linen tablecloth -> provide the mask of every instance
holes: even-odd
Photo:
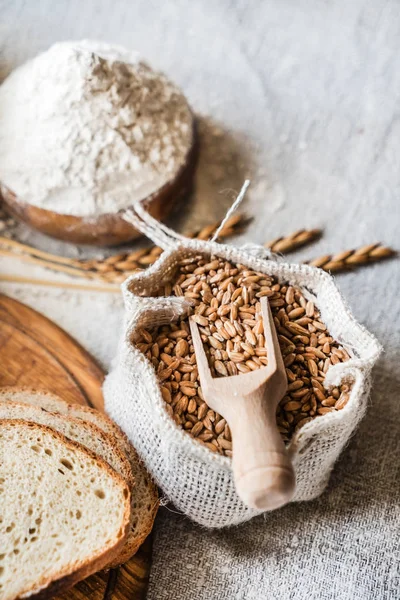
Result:
[[[239,241],[262,242],[301,227],[324,227],[324,238],[312,247],[295,254],[294,261],[378,241],[399,247],[400,209],[400,63],[400,18],[397,0],[315,2],[288,0],[161,2],[113,0],[0,1],[0,73],[3,78],[14,66],[60,39],[91,37],[135,48],[182,86],[199,118],[202,150],[195,194],[183,216],[175,218],[174,225],[183,231],[221,217],[245,177],[252,179],[245,210],[256,218]],[[400,598],[399,546],[400,288],[400,263],[396,260],[337,277],[338,283],[358,319],[376,334],[387,350],[376,369],[370,410],[336,466],[327,491],[314,502],[292,505],[236,528],[211,532],[197,526],[169,507],[161,509],[156,522],[149,600],[229,599],[264,600],[391,600]],[[46,313],[84,344],[107,368],[115,352],[122,316],[122,302],[118,295],[58,291],[3,283],[0,289]],[[52,242],[19,228],[19,237],[46,249],[83,256],[87,251]],[[28,274],[27,268],[2,258],[0,273]],[[29,276],[64,279],[36,268],[29,268]]]

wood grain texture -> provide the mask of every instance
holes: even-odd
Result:
[[[1,365],[2,385],[20,385],[38,387],[60,394],[65,400],[83,404],[87,403],[100,410],[104,409],[101,389],[104,373],[94,360],[73,338],[47,318],[27,306],[4,295],[0,295],[0,319],[2,326],[0,333],[3,355],[7,357],[7,363],[3,360]],[[29,363],[32,368],[26,368]],[[42,367],[46,363],[46,370]]]
[[[104,373],[91,356],[68,334],[47,318],[25,305],[0,293],[0,387],[16,385],[51,391],[71,403],[87,404],[101,410],[103,406],[101,387],[104,377]],[[148,539],[136,555],[122,567],[98,573],[77,584],[74,588],[55,598],[62,600],[144,600],[151,560],[151,539]]]

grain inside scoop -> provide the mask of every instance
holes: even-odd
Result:
[[[190,320],[190,327],[204,399],[210,407],[225,418],[231,429],[234,442],[233,451],[233,467],[237,492],[245,504],[256,509],[272,510],[289,502],[293,495],[295,487],[295,477],[289,457],[276,425],[276,408],[287,389],[287,377],[268,300],[265,296],[261,301],[261,310],[264,326],[265,346],[267,350],[268,362],[267,366],[245,374],[226,377],[213,378],[208,363],[196,321],[192,316]]]

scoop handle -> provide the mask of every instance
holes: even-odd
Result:
[[[231,429],[233,444],[233,468],[236,487],[238,494],[246,505],[253,508],[265,510],[273,510],[289,502],[293,495],[295,487],[295,476],[290,459],[276,425],[276,402],[264,395],[265,390],[264,386],[241,398],[237,396],[231,400],[229,413],[226,417]]]

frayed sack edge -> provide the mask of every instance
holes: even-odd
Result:
[[[319,495],[326,485],[335,462],[365,413],[370,385],[370,372],[382,349],[374,336],[356,322],[330,275],[318,269],[306,265],[288,264],[281,261],[261,258],[266,250],[252,246],[242,249],[211,242],[186,240],[176,242],[162,254],[156,263],[144,271],[128,278],[122,287],[126,309],[126,328],[115,367],[115,374],[125,389],[125,401],[131,404],[133,421],[135,417],[134,400],[131,396],[132,386],[138,387],[137,374],[140,373],[140,385],[146,397],[141,398],[141,407],[155,430],[147,435],[155,435],[153,450],[158,456],[158,461],[168,469],[172,459],[171,450],[182,457],[183,461],[190,459],[216,472],[231,472],[231,459],[213,453],[194,440],[169,417],[161,395],[160,386],[151,363],[134,345],[135,332],[140,328],[169,323],[187,312],[190,302],[182,298],[150,297],[171,280],[179,260],[196,253],[213,254],[267,274],[275,276],[278,280],[302,287],[308,299],[314,300],[331,335],[346,348],[351,357],[349,361],[330,367],[325,379],[325,388],[351,380],[352,388],[348,402],[342,410],[317,417],[295,433],[288,447],[298,479],[298,488],[292,501],[309,500]],[[133,440],[144,461],[165,493],[175,501],[173,490],[165,489],[162,475],[154,471],[154,466],[135,431],[134,423],[127,427],[126,414],[120,414],[111,398],[114,393],[111,373],[105,383],[106,408]],[[310,481],[307,486],[300,485],[312,465],[314,452],[324,452],[324,472],[314,487]],[[263,512],[237,506],[240,518],[229,523],[212,524],[216,527],[243,521]],[[176,507],[185,510],[185,501]],[[201,523],[210,526],[208,522]]]

